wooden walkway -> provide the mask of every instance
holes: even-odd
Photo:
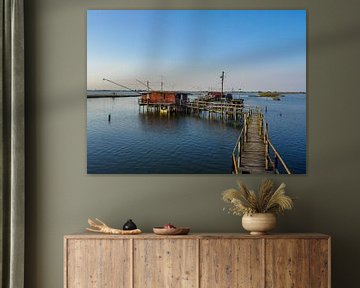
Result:
[[[242,173],[262,173],[266,172],[265,161],[265,144],[263,140],[263,136],[259,132],[260,127],[258,119],[259,117],[258,113],[253,113],[247,120],[247,134],[241,155],[241,167]]]
[[[263,115],[260,110],[250,110],[248,113],[244,114],[244,121],[243,128],[237,141],[232,155],[233,165],[233,173],[236,174],[242,173],[243,174],[249,174],[280,173],[291,174],[291,173],[284,161],[271,142],[268,133],[268,125],[265,123]]]

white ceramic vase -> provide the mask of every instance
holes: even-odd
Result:
[[[256,214],[248,215],[243,215],[242,220],[242,225],[245,230],[249,231],[251,235],[262,235],[275,228],[276,224],[276,218],[274,214],[270,213],[254,213]]]

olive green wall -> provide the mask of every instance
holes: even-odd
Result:
[[[359,180],[360,164],[359,112],[360,23],[358,14],[360,10],[358,1],[323,0],[309,1],[268,0],[226,1],[158,1],[154,0],[132,1],[100,0],[96,1],[76,0],[69,1],[49,0],[25,1],[26,15],[26,87],[27,114],[26,151],[27,155],[26,260],[26,287],[43,288],[60,288],[63,284],[63,234],[83,231],[88,216],[98,217],[115,226],[120,226],[128,218],[132,218],[146,232],[153,226],[168,222],[180,225],[190,225],[193,231],[230,232],[241,231],[239,218],[222,212],[223,204],[220,199],[220,192],[226,188],[234,186],[236,177],[231,175],[157,176],[124,176],[120,175],[98,176],[86,175],[86,9],[207,9],[308,9],[308,174],[303,176],[275,176],[276,183],[287,182],[289,194],[297,195],[296,209],[280,219],[278,232],[321,232],[333,235],[333,287],[358,287],[360,250],[359,208],[360,198]],[[259,183],[260,176],[242,176],[250,186]]]

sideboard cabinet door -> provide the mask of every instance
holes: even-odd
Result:
[[[197,267],[198,259],[197,250],[198,240],[193,239],[170,239],[148,239],[134,240],[134,288],[193,288],[197,287],[197,279],[198,274]]]
[[[298,288],[302,288],[306,287],[313,288],[327,288],[329,284],[329,240],[325,239],[266,239],[266,288],[285,288],[289,287]]]
[[[67,274],[65,287],[72,288],[127,288],[131,287],[131,251],[130,240],[107,240],[103,239],[99,240],[91,239],[67,239],[67,246],[66,254],[67,262]]]
[[[263,287],[264,283],[263,243],[261,239],[202,239],[200,242],[200,287],[223,288],[234,288],[238,287],[251,288],[256,288]]]
[[[331,263],[330,256],[331,258],[330,245],[330,240],[324,239],[312,239],[310,243],[310,288],[326,288],[330,287],[331,279],[330,280]]]

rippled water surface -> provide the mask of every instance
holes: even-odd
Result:
[[[280,101],[276,101],[269,98],[253,97],[245,98],[245,103],[249,105],[256,105],[263,108],[265,118],[269,125],[269,135],[271,141],[288,166],[292,173],[301,174],[306,174],[306,94],[289,94],[282,97]]]
[[[240,131],[239,126],[232,123],[226,123],[216,120],[209,120],[203,117],[154,115],[139,112],[136,96],[129,98],[96,98],[87,100],[88,119],[87,124],[88,174],[98,174],[175,173],[215,173],[226,174],[231,173],[231,154]],[[270,136],[276,147],[294,173],[305,173],[306,169],[306,95],[287,95],[280,101],[275,101],[265,98],[245,97],[245,104],[267,106],[266,118],[270,126]],[[107,120],[111,113],[111,122]]]
[[[219,121],[211,121],[200,117],[155,115],[138,112],[137,98],[99,98],[97,99],[88,99],[88,173],[231,173],[231,153],[238,136],[239,130],[232,125],[223,123]],[[111,114],[111,122],[108,122],[108,114]]]

